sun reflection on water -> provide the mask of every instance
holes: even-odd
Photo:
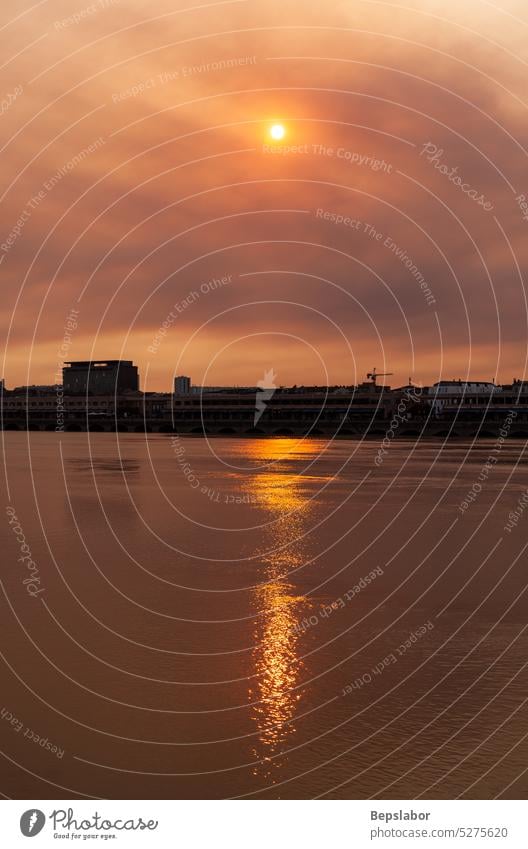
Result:
[[[263,566],[262,584],[255,590],[256,606],[260,613],[254,633],[254,659],[256,678],[249,695],[258,732],[258,742],[253,752],[260,762],[253,772],[271,781],[283,764],[283,755],[289,739],[296,731],[295,719],[303,691],[299,686],[303,663],[299,656],[299,634],[295,629],[309,604],[305,596],[298,594],[288,575],[292,569],[300,568],[309,556],[305,539],[300,539],[306,532],[312,507],[307,479],[298,474],[299,453],[305,461],[318,450],[311,443],[300,443],[293,439],[252,441],[248,446],[249,459],[272,463],[266,471],[259,472],[246,479],[246,484],[259,503],[270,515],[262,560]]]

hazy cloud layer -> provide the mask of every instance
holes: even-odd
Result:
[[[527,259],[528,207],[519,196],[528,195],[525,91],[528,17],[524,2],[503,3],[499,10],[487,2],[354,3],[232,2],[193,7],[165,2],[50,2],[2,12],[1,202],[0,267],[3,294],[0,317],[5,347],[4,375],[7,385],[53,382],[68,311],[79,309],[78,325],[67,351],[70,358],[127,356],[139,363],[148,389],[169,389],[174,371],[192,374],[194,381],[254,383],[271,366],[281,382],[358,382],[372,366],[395,373],[392,383],[471,375],[505,381],[525,373],[527,315],[523,275]],[[270,151],[269,126],[277,120],[285,124],[288,152]],[[170,329],[148,352],[171,312]]]

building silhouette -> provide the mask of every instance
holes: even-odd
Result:
[[[77,361],[65,362],[63,370],[63,385],[64,393],[70,395],[108,395],[139,390],[139,379],[138,370],[131,360],[95,360],[93,361]]]

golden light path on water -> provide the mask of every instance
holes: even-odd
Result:
[[[272,781],[274,775],[285,762],[281,754],[286,747],[286,742],[296,731],[295,718],[303,689],[297,689],[303,665],[298,653],[299,632],[296,628],[309,605],[307,597],[297,594],[287,574],[301,567],[309,555],[306,540],[301,539],[308,529],[312,505],[310,498],[312,489],[306,485],[314,478],[310,475],[292,474],[289,469],[293,451],[298,464],[300,454],[305,454],[307,464],[315,454],[313,442],[297,442],[294,438],[248,442],[246,457],[256,464],[273,464],[245,480],[250,492],[270,515],[262,560],[264,568],[261,586],[255,590],[257,607],[260,612],[254,634],[254,659],[257,684],[248,691],[259,735],[259,746],[255,746],[255,756],[261,761],[254,771]]]

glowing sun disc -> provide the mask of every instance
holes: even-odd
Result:
[[[273,139],[278,140],[282,139],[285,134],[285,129],[283,125],[279,124],[274,124],[270,129],[270,134]]]

